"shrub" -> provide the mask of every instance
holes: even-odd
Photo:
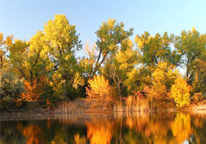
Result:
[[[32,82],[25,80],[24,83],[24,90],[26,91],[22,92],[22,99],[28,101],[33,101],[37,100],[39,96],[38,97],[37,90],[37,81],[35,80]]]
[[[109,84],[108,80],[107,80],[102,76],[101,76],[97,75],[99,76],[94,76],[94,78],[89,80],[89,84],[88,89],[86,86],[86,90],[87,98],[91,100],[107,101],[111,101],[112,100],[111,93],[111,86]]]
[[[182,107],[188,105],[190,102],[190,91],[192,90],[191,88],[183,78],[179,77],[175,80],[175,84],[173,84],[171,90],[170,95],[173,99],[174,97],[174,100],[176,104],[178,107]]]
[[[17,107],[21,105],[21,93],[23,90],[23,84],[22,80],[14,76],[14,74],[2,71],[0,74],[0,107],[6,109],[13,108]]]

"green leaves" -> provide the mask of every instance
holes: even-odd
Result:
[[[96,43],[97,47],[97,50],[99,53],[96,58],[95,63],[94,69],[92,75],[93,77],[103,63],[109,54],[111,54],[113,55],[117,53],[119,47],[118,45],[134,33],[132,28],[128,31],[124,30],[124,25],[122,22],[117,24],[115,18],[114,20],[108,19],[108,22],[103,22],[102,25],[98,31],[96,33],[98,39]]]
[[[0,107],[1,109],[8,108],[15,108],[15,107],[20,105],[20,95],[23,90],[23,80],[18,78],[18,77],[11,72],[5,71],[0,71]]]
[[[131,29],[128,31],[124,30],[124,25],[121,21],[121,23],[116,23],[116,20],[108,19],[108,22],[103,22],[101,27],[100,28],[96,33],[97,37],[98,37],[97,44],[99,50],[102,50],[103,54],[104,55],[109,53],[110,52],[116,52],[117,47],[116,45],[120,43],[125,39],[132,35],[133,33],[133,29]]]
[[[145,32],[145,33],[140,36],[141,35],[137,35],[135,38],[135,41],[137,45],[137,46],[142,53],[142,63],[148,65],[153,66],[158,63],[158,61],[164,60],[165,61],[170,62],[171,53],[170,44],[171,40],[172,42],[172,37],[168,36],[169,35],[165,32],[162,36],[158,33],[154,36],[152,36],[147,32]]]
[[[39,94],[45,102],[52,102],[52,99],[60,100],[68,98],[73,99],[85,92],[85,87],[89,82],[92,86],[90,79],[94,78],[93,81],[97,87],[102,93],[118,95],[120,102],[123,95],[126,96],[133,94],[137,91],[141,91],[143,95],[155,100],[168,99],[168,93],[172,87],[181,88],[186,91],[183,95],[188,96],[186,88],[180,87],[175,79],[181,76],[174,69],[183,66],[186,70],[186,78],[189,85],[193,85],[194,89],[192,93],[202,93],[206,91],[205,84],[206,78],[205,74],[206,48],[206,35],[201,34],[194,28],[189,31],[182,31],[180,36],[170,35],[166,32],[162,34],[157,33],[152,36],[148,31],[141,35],[136,35],[135,39],[136,47],[133,42],[129,37],[133,35],[133,29],[125,30],[124,23],[118,22],[114,19],[108,19],[108,21],[103,23],[95,33],[98,39],[95,44],[91,49],[88,44],[86,47],[87,56],[77,59],[75,53],[82,48],[82,45],[75,25],[71,25],[65,15],[55,15],[54,19],[48,21],[45,25],[43,31],[39,31],[28,41],[14,40],[12,35],[4,39],[3,34],[0,33],[0,68],[3,69],[11,70],[18,75],[18,78],[23,78],[28,81],[31,87],[35,87],[35,82],[45,86],[41,88],[37,85],[36,87],[43,90]],[[105,91],[97,86],[100,82],[107,86],[110,85],[112,86]],[[172,96],[179,105],[182,105],[180,101],[181,97],[178,92],[177,97]],[[98,74],[108,79],[108,81],[101,79],[95,81]],[[151,91],[144,92],[144,88]],[[46,81],[41,79],[46,77]],[[48,89],[49,94],[45,94]],[[87,92],[92,94],[92,91]],[[45,98],[41,95],[46,95]]]
[[[195,72],[194,65],[194,61],[198,59],[203,60],[205,60],[205,56],[206,52],[205,50],[206,46],[205,35],[199,34],[199,33],[193,26],[192,30],[191,30],[187,32],[184,29],[181,33],[180,36],[176,36],[175,39],[175,47],[180,54],[181,56],[181,62],[186,70],[186,77],[188,77],[190,82],[191,83],[194,76],[194,70]]]
[[[77,61],[75,57],[75,51],[81,49],[82,47],[81,42],[79,39],[79,34],[76,33],[75,25],[70,25],[65,15],[55,15],[55,19],[53,20],[49,20],[45,25],[43,33],[44,33],[44,49],[42,53],[41,54],[42,57],[46,58],[47,66],[47,71],[49,71],[51,75],[51,82],[53,85],[54,90],[57,95],[63,98],[67,95],[67,87],[69,87],[74,86],[76,89],[79,84],[81,85],[84,83],[81,79],[81,75],[78,73],[79,67]]]

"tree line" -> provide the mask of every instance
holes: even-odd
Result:
[[[71,25],[65,15],[55,15],[54,19],[47,22],[42,31],[38,31],[29,41],[24,41],[17,39],[12,35],[6,37],[0,32],[0,98],[1,108],[14,108],[22,105],[22,101],[32,101],[36,100],[47,107],[53,107],[56,102],[63,100],[72,100],[79,97],[85,97],[89,99],[105,102],[116,102],[122,104],[124,97],[128,97],[127,102],[134,106],[138,104],[141,100],[145,100],[150,107],[155,108],[169,106],[173,104],[178,107],[184,107],[188,105],[192,102],[197,102],[205,98],[206,86],[206,34],[201,34],[194,28],[188,31],[183,30],[179,35],[169,34],[166,32],[162,34],[157,33],[153,37],[148,31],[136,36],[134,41],[130,38],[133,34],[133,28],[125,30],[123,21],[118,23],[115,19],[108,19],[108,21],[103,23],[95,33],[97,40],[93,46],[87,44],[84,49],[87,54],[81,57],[76,57],[77,52],[82,49],[82,44],[76,29],[75,25]],[[185,74],[180,73],[178,69],[184,69]]]

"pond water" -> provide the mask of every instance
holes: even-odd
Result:
[[[1,144],[110,144],[165,144],[202,144],[206,143],[206,115],[193,115],[186,113],[151,113],[141,114],[138,113],[134,114],[123,114],[108,116],[84,116],[82,117],[66,115],[62,115],[57,118],[53,119],[49,118],[41,120],[22,120],[2,121],[0,122],[1,126],[0,141]]]

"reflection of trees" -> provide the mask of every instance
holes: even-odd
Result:
[[[74,143],[76,144],[75,139],[75,134],[77,134],[78,133],[81,137],[82,139],[82,135],[85,135],[85,140],[86,138],[86,128],[83,126],[77,126],[69,122],[69,123],[65,122],[65,123],[60,122],[57,120],[48,120],[50,121],[44,120],[40,120],[42,121],[30,121],[10,122],[1,122],[1,133],[0,144],[45,144],[43,143],[50,144],[59,144]]]
[[[191,139],[190,143],[193,144],[201,144],[206,143],[206,130],[205,132],[206,124],[206,120],[205,115],[202,116],[194,115],[192,117],[191,115],[191,120],[192,130],[193,134],[190,139]]]
[[[85,122],[87,127],[87,137],[90,141],[91,144],[110,144],[110,143],[112,136],[112,129],[114,125],[114,123],[113,122],[106,119],[95,119],[90,122],[88,121]]]
[[[125,125],[128,126],[129,129],[134,129],[140,132],[147,132],[145,131],[147,126],[149,122],[149,114],[138,114],[140,115],[136,115],[135,117],[127,117],[125,120]],[[149,133],[148,134],[149,136]]]
[[[192,132],[191,127],[191,118],[189,114],[184,114],[180,113],[176,115],[175,120],[172,124],[171,127],[173,134],[175,138],[176,142],[181,144],[182,143],[187,139],[188,139]]]
[[[26,144],[40,144],[40,140],[39,142],[40,137],[38,136],[40,136],[39,133],[41,133],[40,127],[37,125],[29,125],[25,127],[24,126],[22,130],[23,136],[27,137],[26,138]]]
[[[87,144],[87,142],[86,137],[82,136],[84,137],[80,137],[80,136],[81,135],[77,134],[74,136],[75,144]]]
[[[163,144],[168,142],[171,137],[170,133],[167,131],[169,131],[169,127],[168,123],[172,122],[171,121],[171,116],[168,115],[164,116],[159,116],[155,114],[153,114],[151,118],[148,113],[146,114],[137,115],[136,117],[130,117],[126,118],[125,122],[126,126],[130,129],[125,135],[125,141],[129,141],[126,143],[159,143]]]
[[[192,117],[188,114],[179,113],[177,114],[154,114],[153,112],[152,116],[146,115],[138,115],[135,117],[127,117],[125,121],[125,126],[130,130],[126,130],[124,134],[124,142],[127,143],[150,143],[150,144],[154,143],[160,144],[158,143],[165,144],[169,143],[172,144],[181,144],[186,140],[190,141],[191,144],[199,144],[206,143],[206,132],[204,128],[206,127],[206,120],[202,118],[196,116]]]
[[[18,124],[17,122],[0,122],[0,144],[20,144],[25,143],[25,140],[23,136],[19,131],[17,128]]]
[[[83,125],[78,125],[80,124],[75,122],[78,122],[78,119],[70,119],[64,118],[66,119],[62,119],[53,121],[50,122],[50,130],[47,132],[51,134],[50,135],[51,139],[50,139],[48,144],[68,144],[66,143],[73,144],[77,144],[78,142],[78,136],[76,135],[79,135],[79,139],[81,143],[81,138],[84,137],[86,138],[86,127]],[[84,144],[83,142],[82,144]]]
[[[205,116],[192,115],[181,113],[177,114],[173,113],[157,113],[145,114],[141,113],[141,114],[122,116],[112,119],[103,118],[95,119],[77,119],[79,118],[71,119],[67,118],[60,120],[52,120],[9,122],[1,122],[1,128],[0,126],[1,133],[0,144],[44,144],[42,143],[50,144],[64,144],[68,143],[75,144],[84,144],[88,143],[93,144],[122,144],[120,143],[129,144],[134,144],[138,143],[145,144],[162,144],[166,143],[173,144],[182,144],[186,140],[188,140],[190,144],[201,144],[206,143],[206,120]]]

